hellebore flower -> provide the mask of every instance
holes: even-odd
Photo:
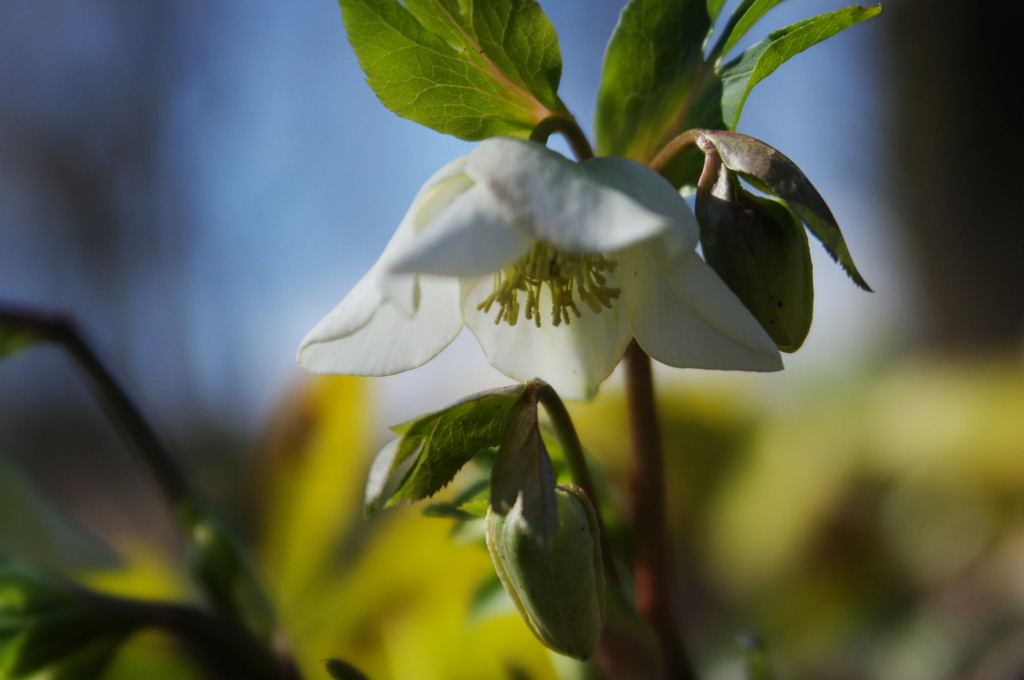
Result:
[[[491,138],[435,174],[420,191],[378,261],[336,308],[315,326],[301,344],[297,361],[312,372],[384,376],[415,368],[432,359],[454,339],[464,325],[472,330],[491,365],[517,381],[542,377],[566,399],[590,399],[615,366],[632,337],[654,358],[670,366],[770,371],[783,368],[776,345],[730,289],[695,252],[699,230],[692,212],[672,186],[652,169],[622,158],[598,157],[577,164],[537,143],[509,138]]]

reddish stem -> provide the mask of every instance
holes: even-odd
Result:
[[[654,397],[652,369],[649,357],[634,340],[627,349],[624,357],[628,410],[631,433],[631,460],[629,476],[630,506],[634,540],[634,572],[638,612],[654,627],[664,656],[663,679],[668,680],[695,680],[696,676],[682,646],[674,611],[666,514],[662,445]]]

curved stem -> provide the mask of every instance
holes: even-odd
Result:
[[[670,570],[670,554],[666,516],[662,443],[657,419],[650,358],[633,340],[624,355],[628,412],[631,431],[630,499],[632,524],[635,543],[634,568],[637,608],[655,629],[664,655],[664,680],[695,680],[696,676],[681,643],[673,605]]]
[[[149,471],[171,509],[187,545],[194,550],[200,549],[193,529],[198,518],[206,515],[197,496],[171,454],[132,400],[88,344],[74,323],[64,316],[0,305],[0,332],[17,332],[25,335],[30,342],[41,341],[54,342],[65,349],[89,378],[108,414],[127,441],[129,448]],[[224,610],[225,618],[218,618],[201,610],[165,605],[110,599],[119,612],[136,612],[136,618],[142,619],[144,614],[152,615],[157,623],[175,626],[198,646],[205,647],[215,662],[217,646],[234,642],[249,650],[239,656],[257,660],[271,653],[246,631],[243,622],[229,610]],[[193,577],[202,590],[212,587],[226,589],[221,595],[228,599],[237,595],[237,582],[234,590],[193,571]],[[246,558],[228,537],[224,537],[224,550],[235,550],[234,558],[244,562]],[[216,597],[208,597],[212,607],[219,605]],[[211,639],[202,639],[205,633],[212,635]],[[222,677],[237,677],[226,672]],[[258,674],[248,677],[264,677]]]
[[[167,449],[125,391],[88,345],[75,325],[66,317],[4,306],[0,310],[0,323],[6,326],[17,327],[37,339],[54,342],[64,347],[91,381],[108,413],[140,460],[149,471],[172,507],[176,508],[194,498],[184,475]]]
[[[606,571],[611,579],[617,584],[619,580],[609,541],[603,523],[598,493],[585,458],[580,440],[565,405],[552,387],[543,381],[536,380],[538,401],[544,406],[561,444],[563,453],[571,476],[575,484],[583,490],[593,506],[599,529],[603,559]]]
[[[650,163],[651,168],[660,173],[682,152],[692,146],[697,146],[703,148],[703,142],[704,140],[703,131],[698,129],[692,129],[684,132],[674,138],[664,146]]]
[[[533,130],[530,135],[530,140],[545,144],[550,136],[557,132],[562,134],[570,145],[578,161],[583,161],[594,157],[594,153],[588,139],[579,126],[575,121],[561,116],[551,116],[542,120]]]

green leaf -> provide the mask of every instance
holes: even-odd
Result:
[[[56,614],[61,615],[74,611],[78,604],[77,599],[67,584],[47,574],[31,569],[0,555],[0,631],[11,631],[22,630],[37,619],[50,617]]]
[[[871,290],[856,268],[835,218],[822,197],[795,163],[776,149],[753,137],[732,132],[714,131],[702,131],[701,136],[713,145],[727,168],[741,175],[758,189],[784,200],[792,211],[801,218],[811,232],[823,245],[831,257],[838,263],[857,285],[867,291]]]
[[[452,519],[459,521],[466,521],[485,517],[489,503],[490,483],[488,479],[481,479],[458,494],[452,501],[429,504],[423,511],[424,516]]]
[[[851,26],[877,15],[881,10],[881,5],[871,7],[851,6],[802,21],[770,33],[766,39],[751,47],[736,59],[719,70],[719,74],[723,82],[722,104],[723,118],[729,129],[735,129],[747,98],[755,86],[793,56]]]
[[[81,680],[97,677],[116,647],[135,627],[132,622],[103,607],[103,599],[80,589],[65,581],[6,560],[0,556],[0,678],[40,677]]]
[[[713,185],[708,187],[702,179],[696,198],[696,212],[700,226],[702,250],[706,260],[756,318],[781,350],[792,353],[801,346],[809,331],[813,313],[813,284],[811,260],[806,233],[801,222],[785,204],[744,191],[717,158],[709,156],[710,174],[716,174]]]
[[[725,3],[725,0],[707,0],[707,9],[710,21],[714,22],[720,13]]]
[[[498,135],[526,137],[542,119],[554,115],[572,118],[556,94],[561,72],[561,57],[555,30],[535,0],[407,0],[404,6],[396,0],[339,0],[350,41],[371,86],[384,105],[397,114],[447,134],[470,141]]]
[[[712,122],[693,123],[689,105],[703,66],[703,43],[710,29],[709,4],[706,0],[632,0],[624,9],[605,55],[595,123],[598,154],[620,156],[648,163],[667,142],[689,127],[716,127]]]
[[[445,486],[464,465],[482,450],[500,444],[511,409],[524,386],[519,384],[473,395],[440,411],[426,415],[392,429],[401,436],[384,447],[373,463],[367,484],[364,512],[368,517],[383,507],[394,505],[401,501],[415,501],[432,495]]]
[[[784,0],[745,0],[742,4],[738,7],[723,30],[721,39],[709,56],[709,60],[715,60],[728,54],[749,30],[771,9]]]
[[[3,650],[3,655],[0,659],[0,672],[4,678],[20,679],[75,680],[97,680],[101,678],[114,653],[128,635],[128,631],[100,634],[88,632],[89,624],[86,619],[72,622],[61,622],[27,629],[15,637]]]

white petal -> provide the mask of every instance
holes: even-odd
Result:
[[[474,185],[452,201],[402,249],[397,252],[389,267],[394,272],[416,272],[455,276],[477,276],[496,271],[524,254],[532,242],[528,236],[510,226],[496,206],[490,193],[479,185]]]
[[[489,190],[510,224],[535,239],[546,241],[565,251],[597,253],[620,249],[675,228],[677,219],[653,211],[600,177],[606,171],[599,169],[592,173],[538,143],[508,138],[491,138],[479,144],[467,158],[466,173]]]
[[[310,332],[300,347],[298,358],[300,365],[313,372],[355,375],[389,375],[420,366],[434,357],[455,338],[462,326],[458,280],[423,276],[418,278],[419,303],[413,315],[407,316],[375,294],[373,288],[364,284],[365,279],[329,314]],[[371,305],[375,298],[379,304]]]
[[[627,194],[633,199],[651,211],[671,218],[675,224],[671,232],[671,238],[679,243],[673,243],[673,247],[682,250],[694,250],[699,237],[699,226],[694,215],[689,206],[672,185],[658,173],[644,165],[630,160],[614,157],[597,157],[580,163],[581,168],[596,179]]]
[[[482,277],[474,287],[466,291],[463,314],[466,324],[473,332],[492,366],[513,379],[524,381],[539,377],[552,385],[563,399],[588,400],[594,396],[599,385],[616,366],[631,336],[621,301],[597,314],[581,304],[582,318],[573,318],[570,324],[552,325],[550,297],[545,287],[542,304],[542,326],[538,328],[521,314],[515,326],[493,323],[497,311],[493,306],[489,314],[478,310],[476,306],[491,293],[493,283],[491,277]]]
[[[454,200],[473,185],[471,178],[465,173],[466,157],[460,157],[444,166],[433,175],[417,193],[405,217],[411,219],[415,230],[421,230],[431,222]]]
[[[316,324],[301,343],[299,353],[299,363],[302,364],[302,354],[306,345],[327,338],[346,336],[357,331],[368,323],[377,309],[383,303],[383,297],[377,282],[377,272],[372,268],[329,314]]]
[[[419,290],[412,275],[393,273],[393,264],[411,243],[415,242],[421,230],[453,201],[473,185],[463,170],[466,159],[460,158],[449,163],[436,172],[418,192],[395,232],[371,271],[377,278],[377,285],[386,300],[390,301],[407,316],[412,316],[416,309]]]
[[[777,347],[757,321],[713,270],[695,253],[670,259],[654,241],[617,254],[619,266],[616,272],[623,289],[623,296],[636,339],[642,348],[655,359],[671,366],[716,369],[774,371],[783,368]]]

